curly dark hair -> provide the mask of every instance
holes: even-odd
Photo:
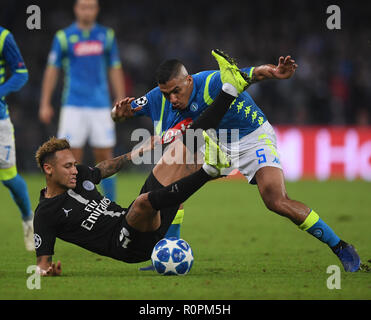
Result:
[[[68,141],[65,139],[58,139],[55,137],[51,137],[51,138],[40,146],[37,151],[35,155],[35,158],[38,166],[44,173],[43,164],[50,161],[55,157],[56,152],[61,150],[70,149],[70,145]]]

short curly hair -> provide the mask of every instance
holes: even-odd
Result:
[[[70,145],[68,141],[65,139],[58,139],[55,137],[51,137],[51,138],[40,146],[37,151],[35,155],[35,158],[38,166],[44,173],[44,169],[43,167],[44,163],[51,161],[55,156],[56,151],[62,151],[60,150],[70,149]]]

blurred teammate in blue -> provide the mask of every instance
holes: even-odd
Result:
[[[219,124],[217,132],[222,150],[231,156],[232,169],[236,168],[243,174],[249,183],[257,185],[262,199],[268,209],[289,219],[302,230],[306,231],[327,245],[338,256],[346,271],[352,272],[360,270],[360,259],[354,247],[342,240],[338,236],[319,216],[316,212],[303,203],[289,198],[286,190],[284,176],[277,149],[275,132],[262,111],[247,92],[242,93],[230,92],[236,98],[229,106],[228,110]],[[175,136],[183,134],[187,129],[209,106],[214,100],[222,87],[222,83],[219,71],[204,71],[193,75],[189,75],[183,63],[176,59],[170,59],[160,65],[156,75],[158,86],[143,96],[137,99],[124,99],[116,104],[112,112],[112,116],[115,121],[121,121],[132,117],[145,115],[151,118],[155,126],[155,134],[161,136],[164,143],[170,143]],[[240,69],[248,75],[250,84],[267,79],[287,79],[292,77],[296,71],[297,65],[291,56],[279,57],[277,65],[268,64]],[[186,166],[165,159],[153,169],[160,184],[166,186],[169,178],[174,176],[178,179],[191,173],[196,167]],[[169,232],[173,232],[170,227]]]
[[[14,129],[11,121],[9,115],[8,105],[5,101],[5,97],[12,92],[16,92],[24,86],[28,79],[28,72],[19,49],[12,34],[6,29],[0,26],[0,178],[4,186],[8,188],[14,200],[21,212],[24,234],[24,238],[26,249],[30,251],[34,250],[33,229],[33,216],[27,186],[23,178],[17,173],[16,162],[14,134]],[[10,68],[11,76],[5,81],[6,72],[6,67]]]
[[[109,91],[108,77],[113,90],[114,97],[117,100],[125,96],[124,78],[114,31],[95,22],[99,11],[99,5],[97,0],[76,0],[74,7],[74,11],[77,21],[65,29],[58,31],[54,38],[42,84],[42,88],[39,115],[40,120],[45,124],[50,124],[55,111],[51,104],[51,99],[59,74],[59,70],[63,68],[65,77],[58,131],[58,138],[66,138],[69,142],[74,156],[80,164],[83,159],[83,149],[87,141],[92,148],[96,163],[113,158],[113,150],[116,140],[114,123],[110,116],[110,109],[111,103]],[[115,176],[102,180],[103,193],[113,202],[116,198],[116,181]]]

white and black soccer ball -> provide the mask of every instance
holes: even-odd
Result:
[[[154,248],[152,252],[151,258],[153,266],[158,273],[162,275],[185,275],[191,270],[193,263],[194,259],[192,250],[190,246],[186,241],[182,239],[170,238],[164,238],[157,243]]]

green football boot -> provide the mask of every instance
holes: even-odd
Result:
[[[243,92],[250,84],[249,82],[250,78],[247,74],[239,69],[234,59],[230,57],[227,54],[217,49],[212,50],[212,54],[216,60],[219,66],[221,79],[222,83],[228,83],[235,87],[239,94]]]
[[[221,150],[218,144],[204,131],[203,130],[203,134],[205,141],[205,149],[204,160],[207,165],[211,166],[217,170],[216,176],[219,176],[222,169],[231,167],[231,162],[229,156]]]

